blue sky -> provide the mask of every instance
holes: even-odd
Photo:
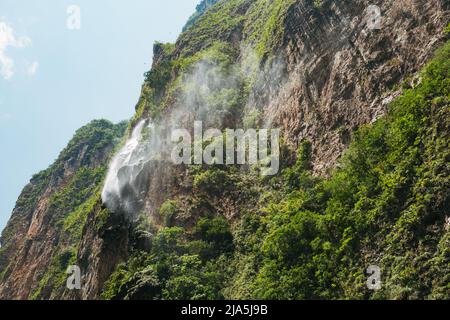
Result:
[[[0,203],[0,231],[5,226],[20,192],[32,175],[49,166],[65,146],[77,129],[93,119],[105,118],[115,122],[132,117],[139,94],[144,72],[150,68],[154,41],[174,42],[188,18],[194,11],[199,0],[41,0],[0,0]],[[80,30],[70,30],[67,26],[68,14],[67,9],[71,4],[80,7]]]

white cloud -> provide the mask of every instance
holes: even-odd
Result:
[[[35,75],[39,67],[39,63],[36,61],[35,61],[29,65],[27,69],[27,73],[30,77],[31,76]]]
[[[31,43],[31,39],[24,36],[20,37],[16,37],[15,33],[12,27],[7,23],[3,21],[0,21],[0,75],[5,79],[10,79],[14,74],[14,62],[13,58],[9,57],[6,53],[8,47],[19,48],[23,48],[29,46]]]

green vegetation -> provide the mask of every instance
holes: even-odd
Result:
[[[254,299],[420,299],[433,298],[448,299],[450,295],[450,233],[445,221],[448,217],[450,180],[449,128],[450,124],[450,43],[447,43],[420,74],[420,80],[412,87],[406,88],[401,96],[391,103],[389,114],[375,123],[361,128],[356,134],[338,169],[328,179],[313,177],[310,171],[311,144],[306,142],[300,147],[295,165],[284,164],[282,174],[269,180],[248,173],[217,168],[196,168],[193,172],[193,188],[197,190],[195,203],[207,203],[208,210],[197,216],[195,226],[165,228],[158,230],[152,241],[152,250],[134,252],[130,260],[119,266],[105,286],[103,298],[194,299],[241,298]],[[241,209],[240,215],[231,222],[214,214],[214,201],[220,202],[235,191],[240,193],[237,198],[246,199],[245,191],[253,189],[249,185],[257,189],[259,184],[266,191],[259,194],[259,205],[247,206],[242,202],[235,202]],[[378,291],[367,290],[365,269],[371,265],[380,265],[382,273],[382,289]],[[179,202],[169,201],[162,206],[161,215],[173,218],[180,209]]]
[[[240,116],[241,110],[247,100],[250,88],[255,80],[254,75],[244,75],[242,71],[235,68],[241,44],[229,44],[238,33],[243,35],[243,44],[256,53],[256,59],[261,60],[267,59],[284,40],[284,24],[289,8],[296,2],[292,0],[260,0],[256,1],[246,0],[229,0],[225,1],[205,0],[198,6],[197,11],[189,22],[175,45],[169,44],[155,43],[154,50],[158,58],[149,72],[145,73],[145,80],[134,118],[130,121],[129,128],[133,128],[139,119],[146,117],[157,119],[166,107],[172,105],[180,95],[189,94],[189,90],[196,90],[196,88],[186,88],[184,80],[194,71],[193,69],[200,61],[216,65],[221,68],[224,76],[233,74],[237,77],[230,82],[238,81],[240,84],[216,90],[204,104],[211,105],[211,110],[220,110],[225,113],[221,119],[245,119],[246,123],[256,120],[258,113]],[[255,61],[253,65],[257,66],[259,62]]]
[[[80,206],[86,207],[85,201],[93,194],[95,189],[98,188],[99,183],[103,180],[106,170],[104,167],[100,167],[93,169],[85,167],[81,167],[74,175],[70,182],[62,189],[51,196],[49,200],[49,210],[53,212],[53,219],[66,218],[67,212],[73,212]]]
[[[195,190],[209,194],[214,195],[219,195],[224,192],[226,189],[230,188],[231,184],[230,178],[227,171],[222,170],[213,168],[209,170],[203,170],[194,176],[194,180],[193,183]]]
[[[41,278],[38,288],[34,291],[30,298],[35,299],[47,298],[53,296],[60,296],[64,290],[64,282],[67,276],[65,272],[68,266],[75,263],[77,250],[89,213],[95,212],[95,206],[99,203],[101,188],[106,172],[105,162],[108,158],[103,154],[103,164],[93,168],[86,166],[94,161],[90,158],[99,158],[99,154],[112,151],[119,142],[127,127],[126,121],[115,126],[106,120],[94,121],[77,131],[74,137],[49,171],[59,174],[63,164],[70,159],[76,159],[82,156],[79,167],[72,175],[69,181],[52,194],[48,202],[48,213],[52,220],[51,223],[60,231],[60,238],[55,251],[53,260],[49,268]]]
[[[260,58],[265,57],[281,44],[284,34],[284,24],[286,15],[288,10],[295,1],[296,0],[261,0],[255,2],[250,8],[246,22],[245,29],[245,33],[249,42],[256,50]]]
[[[281,174],[272,178],[259,176],[255,168],[216,166],[193,166],[187,170],[182,192],[161,205],[158,215],[150,220],[143,211],[134,225],[124,224],[125,217],[100,206],[100,194],[107,158],[99,156],[117,147],[128,123],[114,125],[104,120],[95,121],[80,129],[52,167],[33,177],[19,199],[9,227],[3,232],[0,253],[1,278],[8,272],[10,263],[3,258],[21,220],[31,214],[47,189],[52,188],[48,203],[48,222],[55,225],[58,237],[48,270],[39,277],[39,285],[30,297],[37,299],[61,296],[67,266],[76,262],[79,243],[84,229],[92,227],[107,244],[118,228],[129,230],[130,247],[129,258],[118,266],[103,286],[102,298],[111,299],[450,299],[450,228],[448,220],[450,155],[448,145],[450,128],[450,43],[447,43],[417,77],[408,79],[402,84],[403,94],[391,103],[389,113],[373,124],[362,127],[355,134],[351,145],[330,177],[320,178],[313,175],[311,169],[312,145],[307,140],[302,143],[296,154],[284,144]],[[232,37],[239,32],[246,44],[256,51],[256,66],[269,59],[284,40],[285,20],[295,0],[203,0],[176,44],[155,43],[155,51],[160,57],[145,78],[135,116],[128,125],[128,131],[143,117],[158,118],[178,97],[201,92],[195,81],[188,81],[203,64],[209,67],[201,75],[207,79],[223,76],[225,83],[198,97],[197,104],[209,106],[205,119],[211,120],[215,112],[221,112],[220,119],[237,119],[248,125],[256,125],[260,116],[257,110],[243,114],[251,87],[257,79],[235,66],[242,53]],[[371,265],[381,266],[382,289],[370,292],[366,285],[366,268]],[[319,9],[324,1],[313,0],[308,3]],[[75,168],[74,172],[65,172],[68,163]],[[399,62],[392,58],[391,66]]]
[[[261,249],[253,252],[253,257],[262,256],[262,262],[255,270],[253,280],[237,275],[255,290],[251,297],[267,299],[352,298],[386,298],[390,299],[425,298],[449,298],[449,285],[450,258],[449,233],[444,229],[446,209],[449,205],[449,154],[450,44],[448,42],[421,74],[422,80],[416,87],[405,91],[402,96],[392,103],[389,115],[370,126],[363,127],[356,135],[355,139],[342,161],[341,168],[329,179],[318,181],[310,176],[305,165],[305,157],[300,156],[296,166],[284,171],[284,187],[274,192],[272,202],[265,208],[266,214],[261,220],[258,231],[261,235]],[[365,269],[372,264],[381,266],[383,276],[382,290],[375,292],[367,291]]]
[[[212,257],[214,254],[231,252],[234,246],[233,243],[233,236],[229,228],[229,226],[225,218],[221,217],[216,217],[214,218],[201,218],[194,229],[194,235],[206,243],[211,247],[211,253]]]
[[[83,229],[87,220],[88,214],[94,211],[94,209],[100,198],[100,186],[99,184],[95,190],[89,193],[93,194],[87,200],[82,203],[77,208],[67,215],[63,222],[63,226],[65,234],[71,234],[74,239],[81,239]]]
[[[25,218],[32,214],[33,211],[36,206],[39,199],[44,191],[48,186],[50,182],[52,170],[50,168],[33,176],[29,184],[24,187],[21,194],[16,203],[15,209],[10,219],[6,228],[2,232],[1,236],[2,246],[5,247],[15,235],[18,224],[20,220]],[[0,266],[2,266],[2,256],[0,251]]]
[[[180,209],[178,204],[177,201],[172,200],[168,200],[161,206],[160,211],[161,216],[163,217],[165,226],[169,227],[172,225],[173,221]]]
[[[158,64],[145,74],[145,81],[153,88],[157,90],[163,90],[167,82],[171,79],[172,65],[170,61],[162,61],[162,62]]]
[[[176,58],[169,55],[153,66],[152,70],[145,74],[145,82],[142,88],[141,96],[136,108],[136,114],[130,123],[129,130],[143,117],[158,119],[166,108],[171,105],[179,98],[194,95],[199,99],[198,104],[209,106],[208,116],[220,113],[221,118],[239,118],[237,115],[245,104],[248,94],[244,86],[246,79],[236,67],[235,63],[238,57],[238,51],[225,42],[212,40],[208,47],[191,55],[181,55]],[[191,81],[191,77],[216,78],[220,77],[223,79],[221,87],[211,84],[210,95],[203,94],[199,95],[201,91],[199,87],[201,80],[197,79]],[[209,66],[203,70],[198,70],[202,66]],[[166,50],[173,50],[172,47]]]
[[[229,0],[225,1],[220,1],[198,18],[196,22],[185,32],[179,38],[178,43],[186,44],[183,48],[181,54],[184,56],[189,56],[193,55],[197,52],[207,49],[216,41],[223,41],[231,37],[233,34],[245,20],[245,16],[243,16],[243,9],[247,8],[251,1],[247,0]]]
[[[61,153],[53,166],[55,171],[62,171],[64,163],[73,159],[77,159],[80,155],[83,155],[83,163],[80,165],[85,165],[92,162],[92,157],[102,150],[117,143],[123,135],[124,131],[127,126],[127,122],[124,121],[116,125],[106,120],[93,120],[87,125],[77,130],[74,136],[71,140],[68,145]],[[81,153],[85,147],[85,154]]]
[[[450,34],[450,24],[448,24],[444,30],[444,32],[448,37]]]
[[[106,164],[112,151],[123,135],[127,126],[126,121],[115,125],[105,120],[95,120],[78,130],[68,145],[61,153],[53,165],[33,177],[28,185],[24,188],[8,225],[2,233],[2,252],[7,252],[14,243],[13,238],[24,219],[28,219],[38,207],[45,210],[44,225],[52,225],[54,234],[58,236],[51,240],[54,249],[48,269],[38,277],[39,284],[31,294],[29,298],[38,299],[60,296],[64,290],[65,273],[68,265],[73,264],[76,260],[76,255],[88,214],[93,212],[95,205],[99,202],[101,186],[106,172]],[[8,272],[12,256],[8,261],[0,252],[0,264],[2,275]]]
[[[220,0],[202,0],[196,7],[196,11],[188,20],[188,21],[183,28],[183,32],[189,29],[206,11],[207,10],[219,1]]]
[[[320,8],[322,6],[323,2],[322,0],[314,0],[314,5],[316,8]]]
[[[295,1],[293,0],[260,0],[256,1],[244,0],[229,0],[219,2],[209,10],[204,13],[189,27],[187,31],[180,36],[179,43],[185,44],[182,54],[186,56],[191,55],[195,52],[203,50],[209,47],[216,41],[223,41],[232,38],[233,32],[243,31],[244,37],[247,43],[257,50],[260,58],[265,57],[280,44],[283,39],[284,33],[284,22],[288,10]]]
[[[226,260],[225,255],[221,252],[223,244],[217,242],[225,239],[229,245],[232,240],[228,225],[222,219],[218,218],[211,221],[204,219],[199,222],[195,236],[188,236],[183,228],[177,227],[161,229],[153,239],[151,253],[136,251],[126,263],[119,265],[106,284],[102,297],[108,299],[191,299],[195,300],[208,299],[217,299],[224,298],[219,291],[224,284],[224,274],[221,270]],[[210,259],[211,255],[217,258]],[[207,250],[208,254],[202,254]]]
[[[67,277],[66,271],[69,265],[73,265],[76,261],[76,249],[72,247],[63,249],[60,253],[58,253],[55,257],[46,271],[44,275],[39,282],[38,288],[31,294],[30,299],[34,300],[38,300],[44,297],[51,298],[60,295],[64,290]]]

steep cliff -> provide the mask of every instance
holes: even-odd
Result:
[[[69,143],[70,156],[61,156],[49,170],[36,176],[24,190],[1,239],[0,272],[0,297],[15,298],[199,299],[244,298],[304,299],[313,298],[449,298],[449,152],[449,48],[448,44],[449,2],[437,0],[368,1],[294,0],[223,0],[203,2],[175,44],[155,44],[152,70],[148,72],[124,144],[111,163],[105,180],[105,167],[116,137],[120,137],[124,127],[103,124],[96,134],[86,134],[84,143]],[[194,120],[201,120],[207,128],[282,128],[281,173],[270,178],[259,175],[258,167],[214,165],[177,166],[163,159],[167,151],[161,137],[173,128],[192,128]],[[82,269],[82,290],[66,291],[64,269],[74,263]],[[381,291],[367,289],[365,271],[371,264],[381,267],[383,283]],[[100,137],[101,146],[89,141]],[[125,162],[120,155],[129,155]]]
[[[1,236],[0,267],[0,297],[22,299],[35,297],[46,298],[60,298],[65,288],[65,272],[70,261],[74,261],[88,212],[94,208],[97,199],[95,195],[101,191],[101,183],[105,174],[107,164],[112,152],[123,136],[126,128],[126,123],[114,125],[107,121],[101,120],[92,122],[77,131],[74,137],[52,165],[46,170],[35,175],[21,193],[11,217]]]
[[[189,18],[187,22],[183,28],[183,32],[190,28],[206,11],[219,1],[220,0],[203,0],[197,5],[195,13]]]

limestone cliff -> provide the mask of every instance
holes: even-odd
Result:
[[[432,66],[420,72],[448,39],[450,4],[447,0],[352,1],[310,0],[218,0],[204,3],[175,44],[155,44],[152,70],[148,72],[126,138],[141,124],[172,128],[173,123],[189,126],[194,119],[222,129],[229,127],[282,128],[281,173],[273,178],[262,178],[249,167],[178,166],[149,158],[137,168],[136,177],[125,185],[120,195],[134,194],[132,210],[126,210],[122,202],[112,207],[101,199],[105,171],[116,141],[124,132],[124,127],[94,122],[81,142],[72,142],[50,169],[34,177],[22,194],[1,239],[0,266],[0,298],[130,299],[313,298],[448,298],[448,194],[448,95],[448,48]],[[380,293],[365,289],[364,269],[375,262],[385,271],[386,286]],[[71,263],[82,268],[82,287],[79,292],[65,289],[65,269]],[[408,109],[403,101],[414,94],[425,98],[410,104],[428,106],[431,113]],[[428,120],[420,126],[412,123],[419,115]],[[349,156],[341,158],[351,143]]]
[[[35,175],[21,193],[11,217],[1,236],[0,267],[1,272],[0,297],[4,298],[25,299],[37,296],[44,298],[60,298],[65,288],[65,269],[76,256],[76,248],[83,232],[87,212],[95,206],[95,195],[99,190],[111,154],[123,135],[126,128],[126,122],[115,126],[106,120],[92,122],[78,131],[68,145],[61,153],[55,163],[47,169]]]

